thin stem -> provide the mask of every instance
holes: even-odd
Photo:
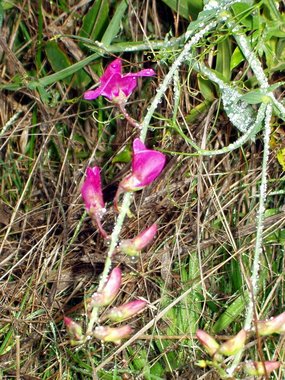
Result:
[[[257,217],[257,229],[255,247],[254,253],[254,257],[251,274],[249,294],[249,302],[248,307],[246,312],[246,316],[244,326],[244,330],[249,330],[253,321],[255,300],[258,292],[258,278],[260,262],[260,257],[262,249],[263,236],[264,224],[264,218],[266,198],[267,182],[267,168],[269,157],[270,124],[272,113],[272,105],[268,104],[266,108],[264,126],[264,146],[262,168],[261,182],[259,194],[259,205]],[[232,366],[228,370],[228,374],[233,374],[235,370],[240,362],[242,355],[243,351],[242,350],[238,353],[237,353],[233,361]]]
[[[120,208],[120,212],[119,214],[111,236],[110,245],[105,262],[103,273],[101,274],[101,278],[98,287],[97,292],[102,291],[108,277],[111,268],[112,262],[112,257],[116,249],[117,243],[119,239],[119,235],[122,228],[125,217],[128,213],[131,202],[132,197],[132,193],[125,193],[122,204]],[[99,308],[95,306],[92,310],[88,324],[86,334],[88,336],[92,335],[93,328],[95,323],[98,322],[99,314],[98,316]]]
[[[141,124],[130,116],[127,112],[123,104],[119,103],[117,103],[117,107],[118,106],[120,110],[123,114],[125,118],[130,124],[136,128],[141,128]]]

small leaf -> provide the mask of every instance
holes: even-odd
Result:
[[[108,21],[109,11],[109,6],[108,1],[104,0],[99,1],[94,1],[93,6],[89,8],[87,13],[84,17],[82,27],[79,33],[81,37],[89,38],[92,40],[100,40],[106,28],[106,25]]]
[[[285,148],[280,149],[277,153],[277,157],[276,155],[278,161],[281,166],[283,171],[285,171]]]
[[[244,61],[244,57],[239,47],[236,47],[232,55],[231,56],[230,65],[230,69],[232,70],[236,67],[242,62]]]
[[[255,90],[251,91],[246,94],[241,96],[241,100],[242,100],[249,104],[258,104],[264,102],[266,103],[267,102],[267,98],[269,99],[266,93],[263,91],[259,89],[260,90]]]

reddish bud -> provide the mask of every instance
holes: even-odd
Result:
[[[102,341],[107,342],[113,342],[117,344],[120,344],[122,339],[124,339],[128,337],[132,332],[132,328],[128,325],[123,326],[114,328],[107,326],[100,326],[96,327],[94,331],[93,336]]]
[[[140,251],[144,249],[153,239],[157,231],[157,226],[158,225],[154,224],[147,229],[143,231],[133,239],[122,240],[118,248],[119,250],[127,255],[132,256],[138,256]]]
[[[281,364],[280,362],[274,361],[267,361],[263,362],[249,362],[245,363],[243,367],[246,374],[253,376],[263,376],[267,374],[268,375],[273,371],[279,368]]]
[[[101,224],[101,219],[105,212],[106,212],[101,185],[100,170],[97,166],[93,167],[94,168],[88,167],[87,170],[87,175],[82,187],[81,191],[82,197],[84,201],[86,209],[88,213],[92,219],[97,225],[103,237],[106,238],[107,234],[104,230]]]
[[[66,326],[66,329],[71,338],[72,339],[76,341],[81,341],[83,337],[82,330],[81,326],[74,321],[70,318],[68,317],[64,317],[64,322]]]
[[[91,308],[95,306],[105,306],[111,304],[111,303],[117,295],[119,291],[121,284],[121,270],[118,268],[114,268],[110,274],[101,292],[96,292],[92,295],[91,300],[89,304],[89,308]]]
[[[246,339],[246,332],[243,328],[237,335],[222,344],[221,345],[218,351],[218,353],[223,354],[221,355],[229,356],[234,355],[244,347]]]
[[[220,346],[216,340],[211,336],[204,331],[202,330],[197,330],[196,335],[201,344],[202,344],[207,352],[212,356],[216,353]]]
[[[115,322],[120,322],[131,317],[135,315],[144,309],[147,303],[148,302],[140,300],[137,300],[130,302],[117,307],[115,307],[110,310],[105,314],[104,319],[109,319]]]
[[[270,335],[274,333],[280,334],[284,334],[285,332],[285,312],[284,312],[279,315],[275,317],[268,319],[270,320],[257,321],[257,330],[259,335],[262,336]]]

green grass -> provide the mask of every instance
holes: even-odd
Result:
[[[1,299],[0,330],[0,378],[7,379],[31,376],[36,379],[151,379],[199,378],[213,375],[208,367],[203,370],[194,365],[196,361],[207,357],[195,337],[196,328],[204,329],[218,339],[236,334],[244,324],[248,302],[248,286],[255,254],[257,216],[259,204],[264,144],[263,125],[254,122],[259,106],[273,102],[269,160],[267,168],[267,193],[262,246],[255,307],[259,318],[263,319],[284,312],[284,220],[284,132],[284,6],[271,0],[248,3],[236,2],[225,15],[209,9],[198,16],[203,7],[202,1],[173,1],[136,2],[99,0],[86,3],[64,1],[12,2],[2,0],[0,4],[1,125],[0,132],[0,277]],[[124,270],[124,281],[118,304],[141,296],[150,302],[149,308],[130,322],[138,336],[119,347],[94,341],[83,347],[71,347],[63,323],[64,314],[86,324],[83,300],[98,284],[108,249],[85,214],[80,191],[86,167],[91,163],[101,167],[105,194],[109,207],[104,226],[111,233],[116,216],[111,205],[117,185],[129,169],[131,141],[140,134],[124,120],[119,111],[102,96],[91,103],[82,99],[83,92],[95,84],[108,63],[117,56],[122,57],[125,73],[150,67],[156,70],[158,76],[142,80],[128,102],[127,109],[132,117],[143,123],[147,134],[146,145],[167,153],[168,162],[163,174],[153,185],[135,195],[131,208],[134,218],[127,218],[121,233],[122,238],[134,236],[145,227],[157,221],[160,228],[155,241],[136,263],[117,254],[113,262]],[[264,358],[284,361],[283,338],[276,335],[262,340]],[[271,87],[265,88],[251,66],[242,45],[245,36]],[[188,40],[203,29],[201,18],[204,26],[216,21],[216,26],[195,42],[183,58]],[[243,359],[260,360],[260,349],[254,344],[246,348]],[[272,379],[284,379],[283,368],[271,375]],[[227,14],[227,24],[220,19]],[[278,101],[272,101],[270,90]]]

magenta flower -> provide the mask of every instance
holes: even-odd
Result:
[[[120,344],[122,339],[124,339],[128,337],[132,332],[132,328],[128,325],[124,325],[126,326],[117,327],[113,328],[108,326],[100,326],[96,327],[93,333],[93,336],[102,341],[109,342],[113,342],[117,344]]]
[[[140,139],[136,138],[133,143],[132,173],[127,176],[120,182],[117,193],[115,197],[114,204],[116,209],[118,208],[117,205],[119,196],[123,191],[130,192],[137,191],[142,189],[153,182],[159,175],[163,169],[165,162],[166,158],[164,154],[160,152],[153,150],[147,149],[143,142]]]
[[[104,320],[109,319],[114,322],[122,322],[122,321],[131,317],[135,315],[144,309],[147,303],[146,301],[140,300],[135,300],[111,309],[104,315]]]
[[[93,167],[94,168],[88,167],[87,170],[87,176],[83,184],[81,191],[82,197],[84,201],[86,209],[90,216],[92,220],[96,222],[101,233],[106,239],[107,235],[102,227],[101,223],[101,219],[105,212],[106,212],[101,185],[100,170],[97,166]]]
[[[121,283],[121,278],[122,276],[120,268],[114,268],[111,272],[103,288],[100,292],[96,292],[93,294],[89,303],[89,309],[92,309],[93,307],[104,306],[109,305],[114,299],[117,295],[120,289]]]
[[[157,231],[157,226],[158,225],[154,224],[148,228],[135,237],[136,238],[123,240],[119,243],[118,251],[125,253],[126,255],[133,256],[138,256],[140,251],[146,247],[153,239]]]
[[[147,149],[143,142],[140,139],[136,138],[133,143],[132,173],[126,177],[122,180],[119,186],[125,191],[136,191],[142,189],[153,182],[159,175],[164,167],[166,158],[165,155],[160,152],[153,150]]]
[[[150,69],[145,69],[140,71],[136,73],[129,73],[122,76],[122,62],[120,58],[118,58],[110,63],[106,69],[104,73],[100,78],[100,85],[97,89],[88,91],[84,93],[83,97],[87,100],[92,100],[96,99],[100,95],[104,96],[115,103],[125,103],[127,99],[135,89],[137,85],[137,77],[143,77],[154,76],[155,74],[154,70]]]

